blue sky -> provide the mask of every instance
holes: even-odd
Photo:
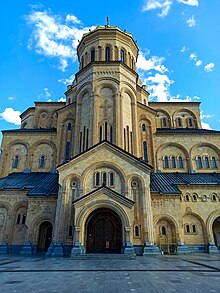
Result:
[[[107,15],[112,26],[117,26],[132,33],[139,47],[138,71],[143,82],[146,83],[151,94],[150,101],[200,101],[204,128],[220,129],[219,97],[220,57],[220,19],[219,15],[220,7],[220,0],[209,1],[201,0],[127,0],[121,1],[117,0],[105,1],[59,0],[31,1],[25,0],[17,1],[13,0],[1,2],[0,21],[0,35],[1,39],[0,58],[0,130],[19,128],[19,113],[34,105],[34,101],[62,101],[67,84],[70,83],[78,69],[78,64],[76,54],[76,46],[83,33],[98,25],[105,25]]]

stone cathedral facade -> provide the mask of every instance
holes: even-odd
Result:
[[[145,255],[151,254],[201,252],[217,253],[220,246],[220,131],[206,130],[201,128],[199,102],[148,102],[149,95],[146,86],[142,84],[136,71],[136,63],[138,55],[138,47],[131,34],[107,25],[98,27],[84,35],[77,48],[78,58],[80,67],[72,84],[67,87],[66,102],[37,102],[21,114],[21,129],[3,130],[0,178],[0,254],[13,253],[28,255],[45,252],[47,256],[67,256],[88,253],[119,253]]]

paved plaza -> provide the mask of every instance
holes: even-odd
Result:
[[[198,254],[199,255],[177,256],[141,257],[127,257],[124,255],[91,255],[74,259],[66,258],[50,258],[46,259],[42,256],[37,257],[27,258],[16,256],[0,256],[0,293],[17,292],[27,293],[38,292],[113,292],[184,292],[220,292],[220,255]]]

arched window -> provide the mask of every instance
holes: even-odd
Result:
[[[190,195],[186,194],[186,201],[190,201],[189,196]]]
[[[125,61],[125,54],[124,50],[121,50],[120,53],[120,60],[123,64]]]
[[[139,227],[137,226],[135,226],[135,236],[138,237],[139,235]]]
[[[178,128],[182,127],[182,122],[181,118],[177,118],[177,127],[180,127]]]
[[[192,118],[189,118],[188,121],[188,127],[192,127],[193,125]]]
[[[106,47],[105,52],[105,59],[106,61],[110,61],[111,57],[110,59],[111,56],[110,55],[110,47]]]
[[[186,230],[186,233],[189,234],[190,232],[190,227],[187,223],[185,226]]]
[[[96,173],[95,174],[95,186],[99,186],[100,184],[100,173],[98,172]]]
[[[168,158],[166,155],[164,158],[164,168],[169,168],[169,163]]]
[[[131,63],[131,68],[134,69],[134,58],[132,56]]]
[[[71,131],[72,127],[72,124],[70,123],[68,123],[67,128],[68,131]]]
[[[144,105],[146,105],[146,99],[144,99]]]
[[[183,160],[181,156],[179,156],[178,159],[179,168],[183,168]]]
[[[212,167],[213,169],[217,169],[217,165],[215,157],[211,157],[211,161]]]
[[[197,159],[197,165],[198,169],[202,169],[203,168],[202,161],[200,156],[198,156]]]
[[[26,223],[26,217],[27,217],[25,213],[22,217],[22,225],[25,225]]]
[[[172,168],[176,168],[176,164],[175,157],[173,156],[171,156],[171,166]]]
[[[16,224],[19,225],[20,223],[21,216],[22,215],[18,214]]]
[[[91,62],[94,62],[95,60],[95,52],[94,48],[91,52]]]
[[[195,233],[196,233],[196,225],[194,223],[192,226],[192,232]]]
[[[110,126],[110,141],[112,144],[113,140],[113,128],[114,127]]]
[[[197,195],[195,194],[193,194],[193,201],[197,201]]]
[[[13,166],[11,167],[16,168],[18,167],[19,160],[19,156],[17,154],[14,158],[13,162]]]
[[[210,168],[209,160],[207,156],[205,156],[204,159],[205,164],[205,168],[208,169]]]
[[[40,168],[44,168],[45,164],[45,157],[43,154],[40,158],[40,162],[39,166]]]
[[[143,142],[143,146],[144,160],[146,162],[148,162],[148,158],[147,149],[147,142],[145,141]]]
[[[115,173],[111,172],[109,174],[109,184],[110,186],[114,186],[114,174]]]
[[[66,144],[65,155],[65,160],[69,160],[70,158],[70,143],[69,140]]]
[[[145,124],[142,124],[142,131],[146,131],[146,127]]]
[[[162,236],[166,236],[166,229],[163,225],[161,229]]]
[[[167,119],[166,118],[162,118],[162,125],[163,127],[167,127]]]
[[[216,195],[214,193],[212,196],[212,200],[215,201],[217,201]]]
[[[106,186],[107,182],[107,176],[106,172],[103,172],[102,175],[102,182],[103,186]]]

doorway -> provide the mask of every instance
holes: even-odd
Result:
[[[121,220],[115,212],[110,209],[103,208],[96,210],[92,213],[87,221],[86,226],[86,237],[87,241],[86,246],[88,253],[121,253],[122,237],[122,227]]]
[[[216,218],[213,224],[213,232],[214,240],[215,244],[219,251],[220,249],[220,217]]]
[[[52,240],[52,225],[49,221],[45,221],[41,223],[39,230],[38,250],[38,252],[46,252],[49,247]]]

